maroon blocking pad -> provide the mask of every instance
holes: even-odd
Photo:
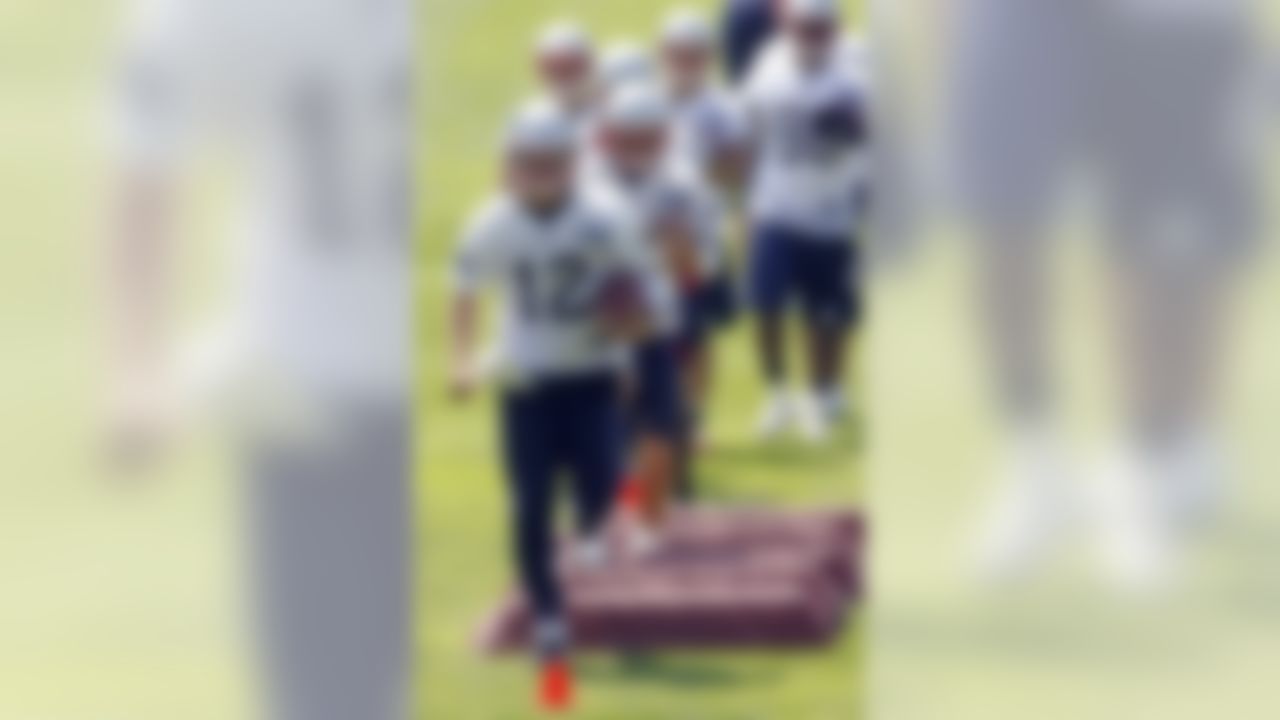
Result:
[[[854,513],[769,511],[698,508],[677,512],[670,521],[661,551],[642,560],[629,559],[612,537],[611,561],[601,568],[577,568],[566,551],[561,563],[576,645],[581,648],[626,650],[768,648],[798,648],[822,645],[836,638],[851,603],[861,594],[859,559],[863,536],[862,520]],[[517,651],[526,645],[530,621],[527,609],[519,598],[508,599],[482,628],[479,645],[489,653]]]

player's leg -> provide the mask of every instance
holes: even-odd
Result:
[[[992,390],[1004,444],[992,494],[981,518],[976,550],[977,569],[985,578],[997,580],[1017,579],[1032,571],[1055,546],[1079,501],[1057,426],[1051,319],[1050,245],[1040,223],[993,223],[983,226],[976,246],[977,295],[981,335],[985,341]]]
[[[682,501],[691,501],[697,492],[694,474],[705,401],[705,387],[709,347],[705,337],[687,344],[682,343],[678,350],[678,360],[680,367],[679,390],[683,415],[677,448],[677,475],[674,481],[673,491],[675,496]]]
[[[513,550],[520,581],[535,618],[535,644],[542,655],[561,653],[568,641],[568,630],[563,617],[563,600],[555,572],[554,543],[554,489],[557,461],[552,430],[555,426],[555,397],[551,388],[538,388],[510,390],[503,403],[502,416],[505,461],[509,484]]]
[[[583,381],[574,399],[572,410],[564,415],[560,422],[570,467],[577,517],[579,541],[579,558],[586,566],[596,566],[606,560],[602,534],[618,492],[624,470],[623,410],[617,380],[610,375]]]
[[[979,570],[990,578],[1012,578],[1033,570],[1062,533],[1073,494],[1059,431],[1054,394],[1049,238],[1058,193],[1086,129],[1092,43],[1091,3],[1027,3],[981,0],[955,29],[951,108],[956,188],[974,236],[976,306],[1003,448],[996,468],[994,492],[980,521],[977,549]]]
[[[1240,113],[1250,99],[1251,32],[1246,13],[1228,10],[1210,22],[1164,26],[1142,20],[1117,21],[1111,28],[1108,116],[1103,137],[1109,187],[1115,331],[1123,383],[1127,436],[1121,443],[1121,456],[1109,477],[1103,541],[1109,568],[1122,583],[1158,584],[1172,577],[1184,531],[1212,517],[1222,497],[1226,462],[1214,433],[1218,381],[1225,345],[1233,274],[1254,232],[1254,175]]]
[[[684,324],[677,344],[677,352],[680,371],[680,389],[685,416],[679,446],[681,472],[676,481],[676,493],[683,500],[691,499],[694,491],[694,480],[692,476],[693,460],[697,452],[699,435],[706,401],[710,356],[712,352],[712,333],[707,303],[706,286],[690,294],[686,299]]]
[[[354,717],[391,720],[407,717],[411,623],[411,494],[409,410],[393,402],[346,407],[335,414],[336,424],[321,442],[298,444],[269,441],[258,446],[251,459],[248,494],[256,599],[265,669],[268,714],[274,720],[344,720]]]
[[[813,241],[805,248],[806,256],[804,279],[802,286],[810,354],[810,388],[815,406],[828,423],[837,422],[846,410],[845,377],[846,361],[852,339],[852,331],[860,317],[859,270],[856,245],[839,238],[830,238]]]
[[[645,343],[637,353],[637,383],[632,408],[634,432],[629,482],[633,482],[640,490],[640,516],[643,522],[640,533],[635,536],[637,550],[645,552],[657,541],[656,533],[663,523],[680,469],[680,439],[683,433],[684,413],[681,402],[679,370],[674,343],[664,338]]]
[[[786,429],[792,420],[792,402],[787,388],[786,339],[784,312],[791,286],[792,259],[791,247],[792,239],[785,231],[765,225],[756,229],[752,239],[749,282],[752,309],[755,317],[757,349],[762,377],[767,395],[758,423],[758,430],[764,437],[774,436]]]

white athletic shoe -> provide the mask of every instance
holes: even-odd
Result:
[[[757,433],[761,439],[776,439],[790,428],[795,420],[795,409],[792,396],[783,391],[773,391],[760,413],[757,425]]]
[[[988,582],[1006,582],[1020,579],[1037,569],[1060,542],[1078,513],[1072,478],[1064,453],[1050,436],[1036,433],[1020,437],[1010,449],[995,492],[983,515],[977,538],[976,562],[979,575]]]
[[[571,644],[570,630],[566,621],[558,617],[546,617],[537,619],[533,624],[531,640],[536,651],[541,657],[557,657],[567,651]]]
[[[802,437],[807,441],[813,444],[823,444],[829,440],[831,433],[830,423],[826,407],[822,397],[815,394],[796,398],[798,427]]]
[[[1180,530],[1195,531],[1210,529],[1222,515],[1227,501],[1230,466],[1225,450],[1209,433],[1198,432],[1189,435],[1184,441],[1178,444],[1168,456],[1160,460],[1161,474],[1165,476],[1162,487],[1170,519]]]
[[[1116,588],[1126,592],[1147,595],[1168,589],[1175,581],[1177,562],[1177,539],[1164,484],[1168,479],[1141,453],[1132,452],[1123,454],[1111,462],[1100,475],[1097,496],[1098,537],[1102,570]]]
[[[579,539],[574,545],[573,554],[574,564],[577,568],[590,572],[596,572],[602,570],[608,565],[610,558],[609,549],[604,539],[600,537],[593,536]]]
[[[636,560],[646,560],[652,558],[662,550],[662,539],[659,531],[641,522],[635,522],[627,528],[625,537],[626,551],[630,558]]]
[[[823,391],[820,395],[822,410],[829,425],[837,425],[848,417],[848,402],[842,389],[838,387]]]

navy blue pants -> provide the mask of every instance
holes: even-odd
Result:
[[[622,414],[617,380],[612,374],[603,373],[586,376],[550,380],[506,393],[502,406],[502,425],[506,466],[510,484],[514,550],[517,570],[527,597],[539,618],[554,618],[562,614],[563,600],[555,572],[555,528],[554,515],[557,481],[567,475],[581,533],[592,533],[601,527],[611,506],[622,471]]]
[[[632,429],[635,433],[656,435],[678,442],[682,437],[685,425],[685,414],[678,356],[678,339],[657,339],[642,344],[636,351],[636,380],[635,395],[632,399],[630,411]]]
[[[809,322],[816,326],[847,327],[857,323],[861,314],[856,245],[851,238],[823,237],[780,226],[766,224],[756,229],[752,243],[750,277],[750,292],[753,309],[763,315],[783,313],[793,301],[798,301]]]
[[[684,499],[692,499],[693,492],[690,474],[689,431],[691,427],[690,409],[685,401],[680,370],[680,338],[661,338],[644,343],[636,350],[635,365],[636,374],[635,393],[631,400],[629,410],[631,436],[658,437],[672,444],[677,454],[676,483],[675,491]]]

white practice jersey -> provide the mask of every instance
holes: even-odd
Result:
[[[843,127],[829,127],[831,118],[844,123],[843,117],[856,116],[864,125],[869,122],[870,76],[864,65],[865,54],[858,43],[847,39],[824,68],[807,73],[800,65],[788,38],[779,38],[765,49],[755,64],[742,92],[742,102],[757,145],[757,161],[750,200],[750,211],[755,222],[779,224],[819,235],[851,239],[861,212],[869,176],[869,150],[865,142],[851,145],[842,137]]]
[[[412,103],[412,4],[407,0],[142,0],[126,38],[113,114],[123,162],[169,173],[198,145],[228,153],[245,176],[237,187],[245,213],[240,252],[235,324],[248,356],[302,387],[323,392],[406,392],[411,368],[410,284]]]
[[[537,217],[507,195],[501,195],[487,202],[473,217],[457,252],[454,283],[459,292],[477,294],[494,287],[504,296],[498,347],[499,372],[514,384],[625,367],[628,357],[626,344],[603,335],[599,328],[597,306],[601,284],[617,274],[631,275],[642,281],[647,275],[647,261],[631,218],[619,209],[597,199],[580,197],[552,217]]]
[[[708,88],[692,96],[683,98],[672,97],[672,105],[674,112],[674,136],[675,152],[701,170],[709,183],[713,180],[708,172],[716,156],[725,150],[740,147],[747,141],[747,127],[741,108],[730,94],[718,89]]]
[[[691,166],[676,159],[669,160],[652,177],[636,181],[626,181],[608,168],[604,160],[599,159],[591,164],[593,171],[586,181],[593,190],[631,215],[632,221],[640,230],[652,291],[658,310],[658,330],[666,334],[677,332],[681,321],[681,290],[678,280],[671,276],[657,229],[667,223],[680,223],[692,233],[698,257],[700,280],[712,278],[723,267],[724,253],[721,229],[722,213],[714,195]]]

